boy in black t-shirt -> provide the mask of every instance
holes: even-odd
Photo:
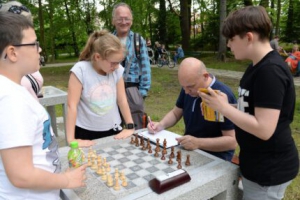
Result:
[[[239,90],[238,109],[235,108],[228,104],[227,97],[224,93],[215,94],[210,87],[209,90],[210,96],[200,92],[199,94],[204,102],[213,109],[221,113],[236,125],[236,136],[240,149],[240,166],[244,191],[244,200],[283,199],[286,188],[297,175],[299,168],[299,163],[298,152],[291,134],[290,124],[293,120],[293,116],[295,107],[295,91],[293,79],[284,61],[278,53],[278,52],[272,49],[268,40],[272,25],[268,15],[263,7],[249,6],[232,12],[224,22],[222,29],[222,33],[228,40],[228,46],[234,54],[235,58],[240,60],[247,59],[252,60],[252,64],[246,70],[240,82]]]

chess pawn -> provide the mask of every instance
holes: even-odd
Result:
[[[160,152],[159,140],[161,139],[157,138],[156,141],[156,149],[154,149],[158,152]]]
[[[143,146],[144,142],[144,137],[142,135],[140,138],[140,146]]]
[[[128,185],[125,177],[124,178],[122,181],[122,186],[125,187]]]
[[[148,153],[152,154],[150,153],[152,153],[152,148],[150,144],[148,148]]]
[[[135,142],[134,141],[134,137],[131,137],[131,141],[130,144],[134,144]]]
[[[174,146],[171,147],[171,153],[170,155],[173,159],[175,157],[174,152]]]
[[[106,165],[106,172],[110,172],[111,168],[110,169],[110,164],[108,162]]]
[[[171,164],[169,165],[173,164],[172,158],[170,154],[168,164]]]
[[[119,178],[119,172],[117,167],[115,170],[115,178]]]
[[[165,160],[165,155],[162,151],[162,155],[161,160]]]
[[[90,147],[89,150],[89,154],[91,154],[93,150],[92,151],[92,147]]]
[[[108,174],[107,177],[107,186],[112,187],[113,185],[113,180],[111,174]]]
[[[186,166],[190,166],[191,165],[190,160],[190,155],[187,155],[187,158],[185,164]]]
[[[93,170],[97,170],[98,167],[93,157],[92,162],[91,170],[92,169]]]
[[[159,157],[159,154],[157,150],[155,150],[155,154],[154,155],[155,157]]]
[[[103,158],[103,163],[102,163],[105,168],[107,164],[106,159],[107,158]]]
[[[135,136],[135,146],[138,147],[139,145],[139,141],[137,133]]]
[[[93,166],[92,165],[90,157],[88,157],[88,161],[87,166],[89,167]]]
[[[147,148],[147,147],[144,143],[142,149],[142,150],[146,150]]]
[[[104,171],[102,175],[101,180],[106,181],[107,181],[107,175],[105,171]]]
[[[99,156],[98,154],[97,159],[98,164],[100,162],[101,164],[102,160],[102,159],[100,155]]]
[[[118,178],[115,178],[115,184],[113,188],[115,189],[113,190],[120,190],[120,187]]]
[[[162,154],[167,154],[166,146],[165,145],[162,152],[164,153]]]
[[[181,160],[178,160],[177,170],[178,169],[182,169]]]
[[[96,173],[99,175],[102,175],[103,174],[102,167],[100,166],[98,166],[98,169]]]
[[[126,179],[124,172],[125,171],[122,171],[120,176],[120,180],[124,181],[122,180]]]

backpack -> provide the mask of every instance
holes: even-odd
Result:
[[[142,97],[139,93],[138,88],[134,87],[129,87],[125,89],[128,102],[133,120],[136,125],[136,129],[146,128],[148,123],[148,120],[147,115],[144,111],[143,101],[144,101]],[[136,57],[137,57],[140,70],[140,75],[142,71],[141,66],[141,58],[140,47],[142,39],[141,35],[137,33],[134,33],[134,49]],[[127,77],[129,71],[129,67],[128,69],[125,73],[125,77]],[[131,58],[129,62],[130,64],[131,62]]]
[[[139,65],[140,63],[140,46],[141,42],[142,38],[141,40],[141,35],[137,33],[134,33],[134,40],[135,54],[138,60],[139,60]]]

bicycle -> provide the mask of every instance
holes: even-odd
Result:
[[[174,68],[175,67],[175,63],[172,60],[170,56],[170,53],[168,52],[164,53],[166,54],[160,55],[159,56],[157,60],[157,65],[160,69],[161,68],[165,65],[166,65],[170,68]]]

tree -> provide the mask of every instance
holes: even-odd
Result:
[[[181,41],[182,47],[185,51],[189,49],[189,44],[190,40],[191,28],[190,30],[191,24],[191,0],[180,0],[180,10],[178,15],[178,13],[173,6],[171,0],[168,0],[170,7],[171,11],[176,14],[179,18],[180,23],[180,27],[182,39]]]
[[[220,8],[219,13],[220,11],[220,24],[219,31],[220,29],[219,36],[219,45],[218,56],[218,60],[225,61],[226,57],[226,38],[222,35],[221,30],[222,32],[222,26],[226,17],[226,0],[220,0]]]
[[[167,29],[166,31],[167,26],[166,21],[166,4],[165,0],[159,0],[159,8],[160,12],[158,14],[158,31],[159,33],[158,38],[161,43],[166,44],[167,40],[166,36],[167,34]]]
[[[252,6],[253,4],[252,0],[244,0],[244,5],[247,6]]]
[[[260,6],[267,8],[269,7],[269,0],[261,0],[260,2]]]
[[[277,16],[275,26],[276,27],[275,30],[275,35],[279,35],[280,26],[279,28],[280,24],[281,9],[281,0],[277,0]]]

